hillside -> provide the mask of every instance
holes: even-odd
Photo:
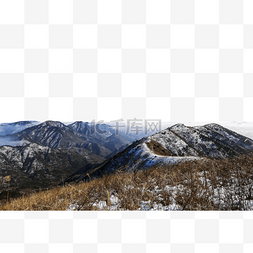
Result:
[[[58,121],[46,121],[42,123],[31,121],[22,121],[20,122],[0,124],[0,159],[0,179],[2,183],[0,187],[0,201],[6,194],[6,185],[3,184],[3,177],[10,175],[12,179],[10,187],[11,196],[22,194],[25,191],[30,191],[34,189],[53,187],[64,181],[64,179],[84,166],[89,164],[93,165],[103,163],[105,159],[110,157],[130,144],[129,140],[125,137],[120,135],[115,135],[115,130],[108,125],[102,124],[98,126],[102,133],[94,132],[90,123],[78,121],[68,125]]]
[[[18,147],[4,146],[0,147],[0,200],[5,198],[7,187],[8,186],[3,184],[3,178],[9,175],[11,176],[10,187],[11,196],[22,194],[22,190],[29,190],[52,187],[63,181],[68,176],[72,174],[86,164],[102,163],[105,160],[101,157],[93,154],[87,151],[85,152],[82,148],[82,155],[74,150],[60,150],[51,148],[33,143],[24,146],[16,146]]]
[[[17,199],[13,199],[10,203],[6,204],[0,205],[0,210],[110,210],[156,210],[163,210],[163,211],[176,210],[253,210],[253,195],[252,191],[253,175],[252,171],[253,163],[253,155],[243,155],[227,159],[211,159],[191,161],[171,165],[155,166],[144,171],[140,170],[126,173],[117,172],[93,181],[59,187],[46,191],[42,191]]]
[[[106,162],[97,166],[85,166],[81,169],[66,179],[66,182],[89,180],[92,178],[100,177],[118,171],[127,171],[143,169],[147,169],[155,165],[159,165],[159,166],[177,163],[183,161],[210,158],[216,158],[223,159],[249,153],[253,151],[253,141],[250,139],[217,124],[210,124],[202,126],[188,127],[182,124],[177,124],[151,136],[143,138],[134,142],[125,149],[106,161]]]
[[[54,121],[48,121],[33,125],[22,123],[22,127],[27,126],[19,132],[4,136],[8,138],[13,138],[17,141],[23,142],[23,146],[16,146],[0,145],[0,179],[2,183],[0,190],[0,200],[6,200],[7,184],[3,184],[5,176],[10,176],[10,197],[14,198],[35,191],[43,191],[47,188],[53,188],[60,184],[64,185],[70,183],[75,185],[79,183],[91,181],[89,185],[106,180],[120,176],[121,180],[127,180],[137,173],[142,177],[148,171],[158,170],[157,176],[161,177],[160,173],[171,173],[172,168],[183,168],[183,164],[188,164],[191,168],[195,163],[202,167],[215,162],[217,166],[228,164],[231,170],[230,161],[246,155],[250,156],[253,150],[253,141],[249,138],[216,124],[210,124],[202,126],[189,127],[182,124],[177,124],[152,135],[133,142],[129,145],[130,138],[122,135],[116,135],[114,129],[104,123],[100,129],[106,132],[93,132],[92,125],[84,122],[75,122],[69,125]],[[174,171],[180,179],[180,172],[188,174],[186,166],[182,171]],[[199,177],[203,171],[193,177]],[[96,197],[97,190],[93,189]],[[246,175],[251,176],[248,170]]]

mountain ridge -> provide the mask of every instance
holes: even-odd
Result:
[[[176,124],[165,129],[160,132],[144,138],[138,141],[134,142],[125,149],[95,168],[94,166],[90,170],[86,170],[87,167],[82,168],[71,176],[67,178],[67,182],[82,180],[88,180],[86,173],[88,173],[90,178],[100,177],[104,175],[112,173],[118,170],[122,170],[124,171],[137,169],[144,169],[163,164],[171,164],[188,160],[197,159],[206,159],[215,158],[221,159],[228,158],[247,153],[253,152],[253,140],[228,129],[217,124],[208,124],[204,126],[188,127],[183,124]]]

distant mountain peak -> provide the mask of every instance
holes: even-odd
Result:
[[[182,123],[178,123],[166,129],[172,129],[170,130],[182,128],[188,127],[186,126]]]
[[[58,121],[55,121],[50,120],[43,122],[43,125],[46,125],[54,127],[61,127],[65,126],[62,122]]]
[[[89,122],[80,121],[76,121],[73,123],[69,125],[89,125]]]
[[[208,123],[210,124],[205,124],[204,127],[217,128],[224,128],[224,127],[216,123]]]

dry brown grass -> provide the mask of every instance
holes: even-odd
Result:
[[[129,173],[118,172],[93,181],[70,185],[36,193],[13,200],[0,206],[0,210],[67,210],[71,205],[75,205],[75,210],[98,210],[97,204],[102,201],[107,204],[105,210],[136,210],[142,207],[144,201],[146,209],[150,209],[157,205],[163,206],[166,210],[175,208],[178,210],[247,210],[251,209],[251,203],[253,196],[251,196],[253,177],[253,155],[248,156],[243,156],[228,160],[212,160],[206,159],[186,162],[171,166],[165,165],[151,168],[145,171],[136,171]],[[115,204],[112,197],[118,197],[117,203]]]

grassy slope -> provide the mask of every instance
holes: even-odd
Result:
[[[171,166],[155,167],[148,170],[129,173],[115,173],[93,181],[74,185],[70,185],[36,193],[17,199],[13,199],[10,203],[6,203],[0,206],[0,210],[67,210],[75,207],[75,210],[100,210],[98,203],[104,203],[104,210],[148,210],[152,209],[175,210],[251,210],[253,201],[251,199],[251,191],[253,179],[253,155],[247,155],[228,160],[211,160],[207,159],[200,161],[191,161]]]

